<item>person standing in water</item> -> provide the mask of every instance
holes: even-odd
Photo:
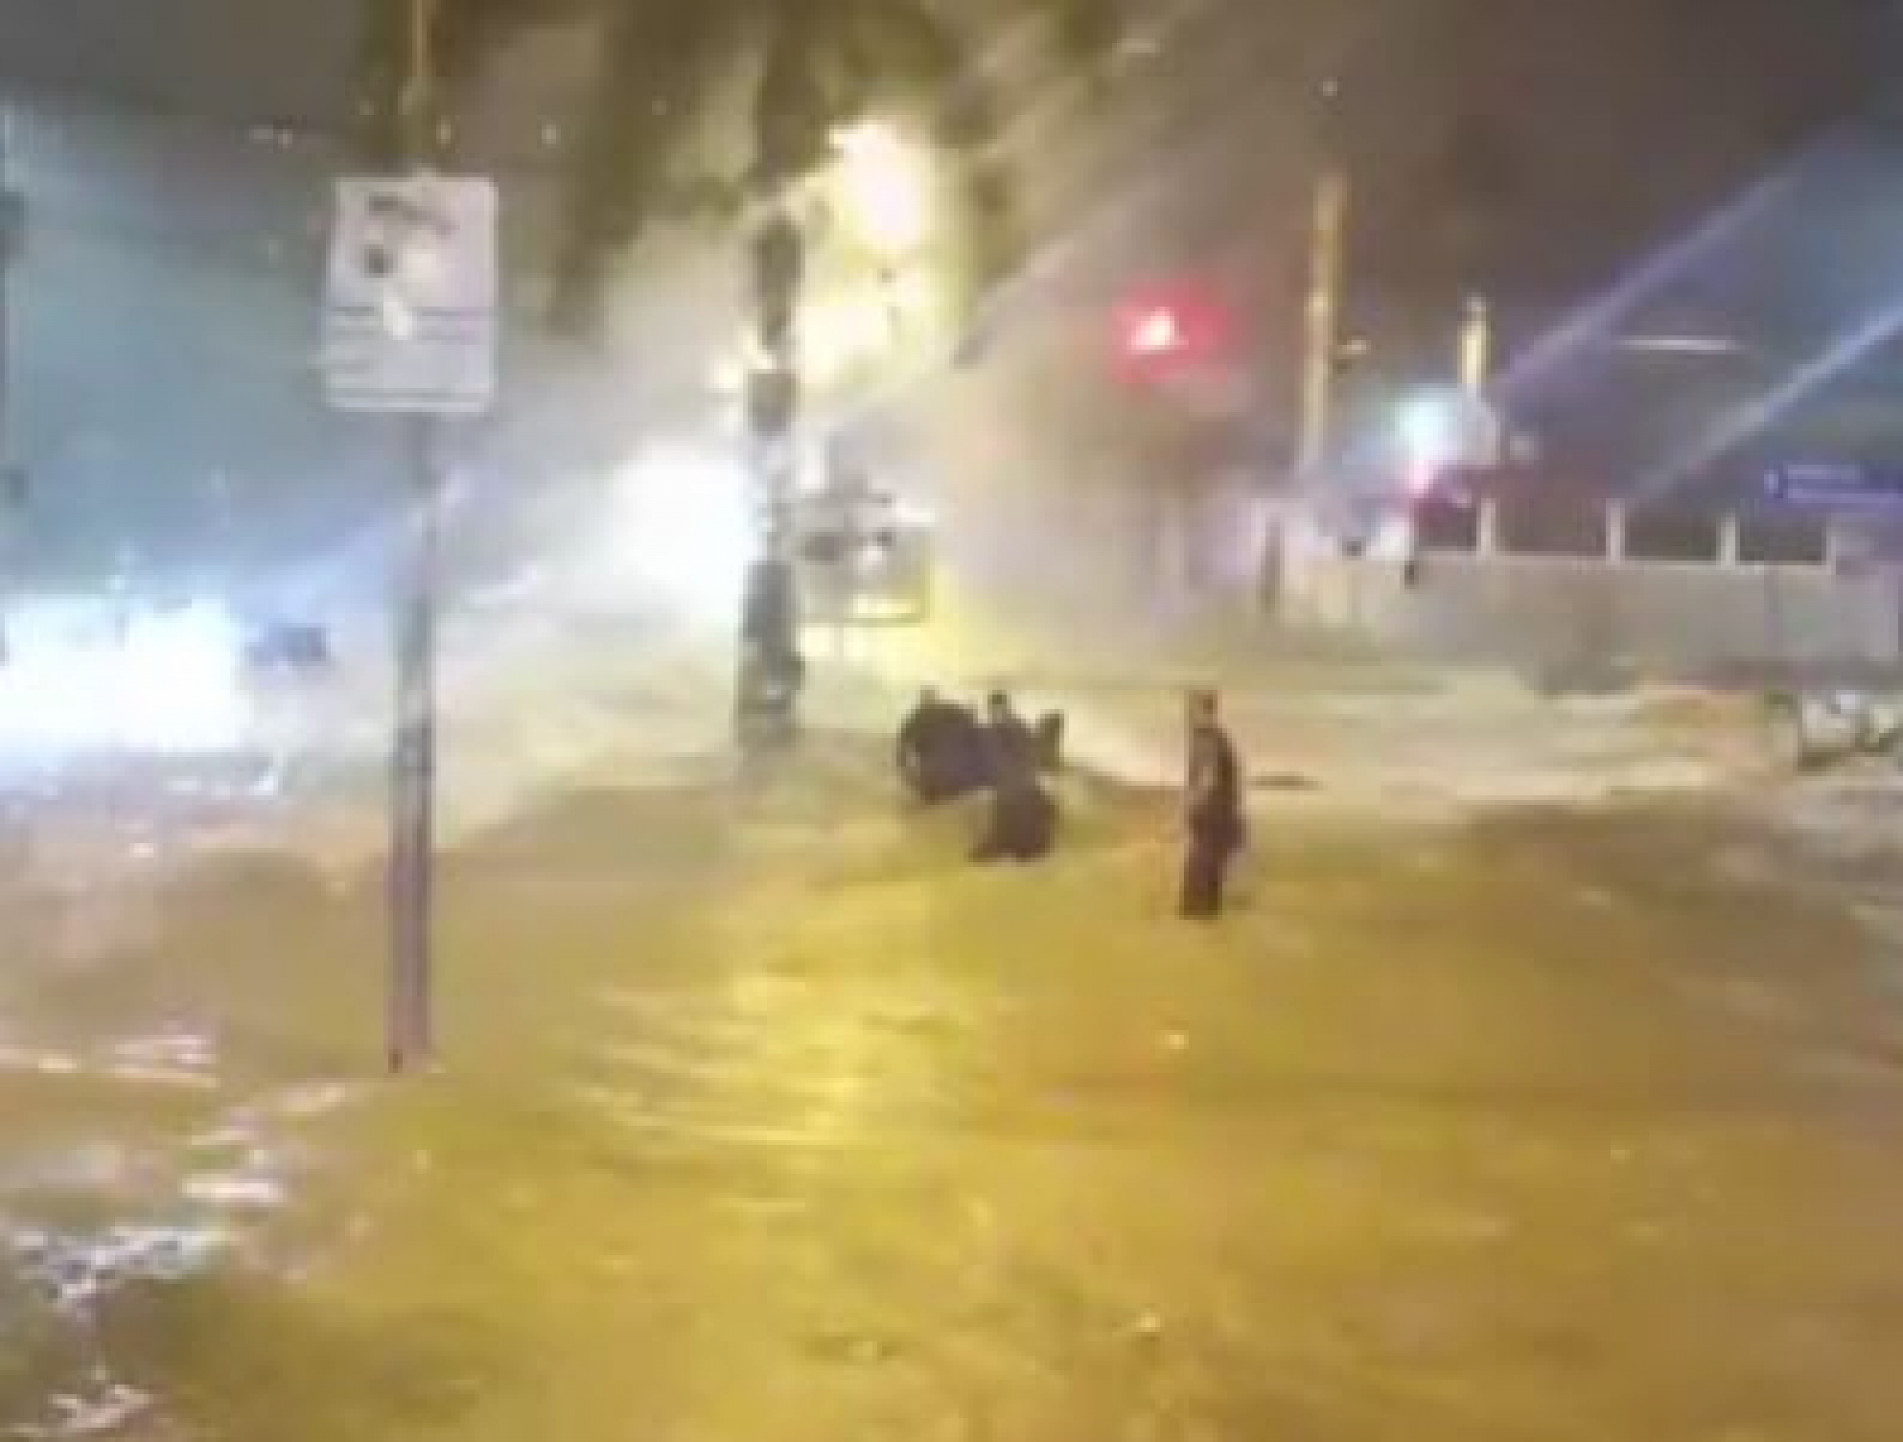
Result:
[[[1179,915],[1188,920],[1214,920],[1223,912],[1228,869],[1245,838],[1241,769],[1235,746],[1220,720],[1218,696],[1212,691],[1192,692],[1187,703],[1187,758],[1184,809],[1185,844],[1179,899]]]

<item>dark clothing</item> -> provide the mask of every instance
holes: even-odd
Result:
[[[1065,718],[1062,712],[1051,712],[1040,717],[1032,732],[1038,769],[1043,772],[1054,773],[1061,769],[1063,762],[1063,744],[1065,732]]]
[[[1188,813],[1192,824],[1205,823],[1219,831],[1239,824],[1242,813],[1240,764],[1232,741],[1221,727],[1212,723],[1198,726],[1191,735],[1188,775]]]
[[[1054,847],[1058,815],[1055,801],[1033,781],[1029,786],[995,792],[985,831],[972,851],[972,861],[984,863],[1006,860],[1028,862],[1045,858]]]
[[[1224,907],[1227,872],[1233,853],[1232,849],[1192,833],[1185,847],[1179,897],[1179,915],[1185,919],[1210,920],[1220,916]]]
[[[1017,715],[1007,715],[1003,719],[990,721],[984,729],[984,738],[988,784],[1001,793],[1036,788],[1039,771],[1037,737]]]
[[[334,659],[328,634],[323,626],[305,623],[272,623],[262,627],[246,639],[243,655],[244,666],[254,673],[265,675],[274,674],[309,675],[324,673],[333,669]]]
[[[1187,834],[1179,907],[1184,918],[1212,919],[1222,912],[1228,866],[1246,838],[1242,799],[1241,768],[1232,742],[1220,726],[1209,724],[1198,727],[1191,737],[1185,822]]]
[[[1047,857],[1054,845],[1057,821],[1057,805],[1039,783],[1039,747],[1037,734],[1017,716],[1008,712],[991,720],[985,729],[988,783],[993,793],[986,829],[972,852],[973,860],[981,862],[1004,860],[1027,862]]]
[[[985,733],[967,708],[946,702],[928,702],[915,707],[902,725],[897,738],[896,761],[901,776],[916,798],[929,805],[962,797],[986,784]]]

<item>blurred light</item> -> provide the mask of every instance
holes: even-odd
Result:
[[[135,618],[128,631],[120,659],[121,688],[130,706],[122,734],[128,744],[175,752],[218,750],[233,746],[243,737],[248,710],[241,671],[242,641],[235,620],[220,607],[201,602],[176,612]]]
[[[939,522],[935,509],[918,502],[901,498],[895,504],[894,512],[896,521],[900,526],[923,529],[935,528]]]
[[[860,240],[885,258],[899,258],[919,249],[929,237],[932,221],[931,185],[926,153],[883,122],[867,121],[840,129],[833,138],[839,157],[837,185],[847,222]]]
[[[0,743],[8,752],[33,751],[63,753],[119,748],[175,754],[207,753],[231,749],[244,741],[251,715],[242,675],[242,644],[238,626],[225,608],[204,602],[169,612],[146,612],[118,618],[107,604],[23,604],[9,616],[10,659],[0,670]]]
[[[439,289],[447,277],[447,261],[441,246],[415,239],[404,247],[401,259],[401,272],[405,286],[424,291]]]
[[[1439,479],[1454,469],[1485,469],[1500,466],[1505,448],[1504,425],[1488,399],[1474,396],[1458,385],[1425,389],[1403,400],[1394,415],[1391,436],[1382,445],[1393,456],[1400,475],[1410,493],[1418,497],[1432,488]]]
[[[1619,348],[1631,352],[1655,354],[1708,357],[1738,355],[1744,350],[1737,341],[1726,337],[1692,334],[1634,334],[1621,337],[1618,343]]]
[[[940,290],[925,269],[915,267],[884,277],[882,281],[883,297],[889,320],[897,324],[914,325],[931,321],[937,316],[941,298]]]
[[[1410,492],[1418,495],[1428,490],[1441,472],[1459,459],[1460,429],[1453,405],[1442,396],[1420,396],[1404,402],[1397,418],[1397,424],[1404,478]]]
[[[1155,355],[1178,351],[1183,345],[1183,332],[1181,323],[1173,310],[1158,308],[1141,315],[1134,323],[1129,334],[1128,348],[1134,355]]]
[[[1190,286],[1174,286],[1162,291],[1135,297],[1119,308],[1116,318],[1116,347],[1118,358],[1132,379],[1151,383],[1190,369],[1210,366],[1219,361],[1226,346],[1228,318],[1220,303]]]
[[[404,341],[411,339],[416,332],[416,319],[410,307],[396,294],[386,292],[381,301],[381,316],[386,332],[394,339]]]
[[[801,360],[808,379],[820,387],[838,381],[850,371],[884,352],[892,342],[894,318],[881,287],[854,287],[812,301],[802,311],[800,332]]]
[[[1404,402],[1400,412],[1398,422],[1403,447],[1410,456],[1424,456],[1440,459],[1449,455],[1455,443],[1457,429],[1450,405],[1439,397],[1421,397]]]
[[[647,599],[659,599],[701,620],[726,621],[736,613],[741,575],[756,546],[744,478],[739,467],[723,455],[683,445],[653,446],[625,463],[614,479],[612,525],[601,528],[600,537],[610,551],[602,560],[609,574]]]
[[[857,621],[872,623],[891,623],[915,619],[919,611],[919,603],[912,598],[874,595],[856,595],[849,601],[848,610],[850,618]]]

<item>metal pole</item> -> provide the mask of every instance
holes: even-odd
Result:
[[[406,422],[410,482],[403,513],[399,614],[395,628],[396,710],[392,755],[392,829],[390,855],[391,961],[388,1046],[390,1071],[401,1074],[427,1063],[433,1048],[432,992],[435,819],[436,727],[435,667],[441,438],[436,417],[420,413]],[[430,42],[435,0],[410,0],[410,67],[403,97],[404,150],[411,171],[423,170],[431,144],[432,59]]]
[[[754,314],[751,368],[747,378],[748,443],[752,496],[758,524],[758,551],[746,574],[741,622],[741,652],[735,698],[737,731],[743,745],[790,739],[796,726],[798,696],[803,682],[799,585],[796,551],[800,385],[795,313],[805,266],[805,240],[785,186],[774,177],[764,185],[748,247]]]
[[[1303,382],[1297,452],[1298,475],[1311,477],[1325,460],[1331,421],[1333,382],[1339,346],[1338,334],[1344,246],[1349,200],[1349,182],[1341,165],[1330,162],[1317,178],[1312,221],[1309,289],[1305,317]]]
[[[1485,402],[1492,371],[1493,325],[1490,305],[1484,296],[1474,293],[1466,301],[1458,349],[1458,374],[1461,387],[1470,399],[1477,402]]]

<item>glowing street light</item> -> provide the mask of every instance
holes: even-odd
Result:
[[[1114,319],[1115,362],[1130,382],[1146,386],[1214,377],[1232,362],[1230,339],[1232,324],[1226,305],[1195,282],[1178,282],[1134,296],[1118,306]]]
[[[1127,337],[1127,347],[1134,356],[1158,356],[1176,353],[1184,347],[1184,335],[1181,323],[1174,309],[1160,306],[1146,311],[1132,322]]]
[[[925,153],[884,122],[866,121],[840,129],[833,138],[839,156],[838,185],[842,209],[854,234],[884,260],[893,261],[919,250],[928,240],[932,224],[932,187]]]
[[[1488,403],[1455,387],[1424,391],[1405,399],[1395,415],[1395,438],[1404,480],[1412,494],[1425,494],[1442,474],[1452,468],[1497,465],[1501,448],[1500,424]]]

